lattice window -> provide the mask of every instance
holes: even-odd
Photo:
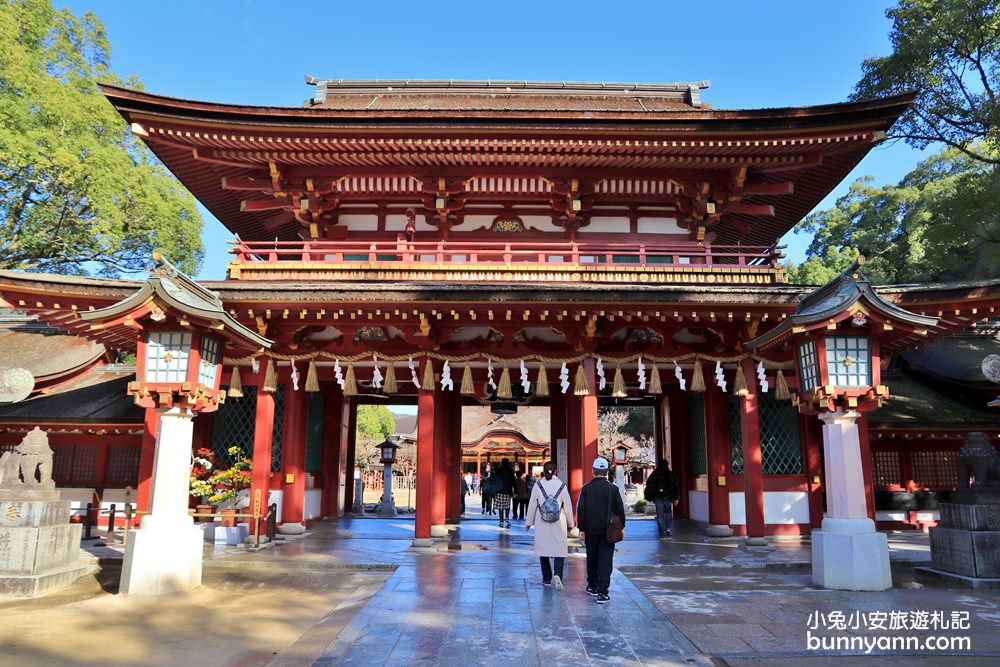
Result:
[[[872,451],[873,467],[873,479],[874,485],[880,487],[901,486],[903,485],[901,464],[899,451]]]
[[[728,397],[727,410],[729,425],[729,437],[731,460],[731,473],[735,475],[742,475],[744,470],[742,444],[742,436],[740,414],[739,397],[730,394]]]
[[[252,386],[243,386],[244,397],[240,399],[232,399],[219,406],[212,419],[211,447],[228,466],[234,461],[228,454],[228,449],[233,446],[239,446],[242,455],[252,459],[256,410],[257,388]],[[272,454],[271,471],[280,471],[283,427],[284,385],[280,385],[274,395],[275,407],[274,424],[272,432]]]
[[[137,487],[140,455],[140,448],[131,446],[109,446],[105,483],[109,487],[123,487],[128,486]]]
[[[758,395],[759,417],[762,453],[762,468],[764,474],[801,474],[803,470],[802,449],[800,440],[798,411],[789,401],[777,401],[771,393]]]
[[[212,388],[215,386],[216,379],[219,367],[220,347],[219,340],[213,337],[207,335],[202,337],[201,352],[201,361],[199,369],[199,382],[207,387]]]
[[[74,445],[53,445],[53,469],[52,476],[54,481],[60,485],[66,485],[71,482],[73,469],[73,455]]]
[[[190,332],[177,331],[169,332],[148,332],[146,347],[146,381],[154,383],[178,383],[186,381],[187,368],[192,336]]]
[[[690,474],[694,476],[707,474],[705,416],[704,397],[700,395],[691,395],[687,403],[689,462]]]
[[[70,481],[75,484],[96,484],[98,480],[97,469],[97,462],[99,451],[99,445],[78,444],[74,447],[71,479]]]
[[[957,451],[912,451],[910,455],[913,480],[917,485],[927,487],[955,487],[957,483]]]
[[[852,387],[867,386],[871,384],[869,338],[862,336],[837,336],[826,338],[826,353],[827,365],[830,381],[835,387]]]
[[[816,385],[818,376],[818,364],[815,343],[812,341],[806,341],[798,346],[798,355],[800,386],[804,393],[810,392]]]
[[[322,463],[324,432],[324,396],[320,393],[309,394],[305,460],[305,471],[311,473],[320,473],[322,469]]]

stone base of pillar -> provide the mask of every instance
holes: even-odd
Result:
[[[710,524],[705,530],[706,536],[714,538],[725,538],[733,535],[734,531],[729,525]]]
[[[161,594],[188,591],[200,586],[202,581],[202,554],[204,538],[204,530],[192,525],[181,524],[170,529],[166,526],[143,526],[143,529],[130,531],[124,558],[120,583],[120,592],[131,595],[140,594],[157,595]],[[149,523],[144,519],[143,524]]]
[[[867,591],[880,591],[889,589],[892,585],[887,539],[885,534],[876,532],[874,522],[868,518],[858,519],[846,519],[824,518],[821,529],[812,531],[812,580],[814,584],[829,589]]]
[[[741,548],[746,551],[759,553],[766,552],[770,552],[776,549],[772,546],[765,537],[746,537],[742,543]]]
[[[431,529],[431,538],[447,538],[449,534],[447,527],[444,525],[432,525],[430,531]]]
[[[289,523],[283,523],[277,527],[277,533],[284,535],[300,535],[305,532],[305,528],[304,524],[296,522]]]
[[[379,516],[387,516],[394,517],[398,515],[398,511],[393,502],[387,504],[384,500],[376,506],[376,514]]]

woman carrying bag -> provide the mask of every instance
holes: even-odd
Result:
[[[540,559],[543,585],[548,586],[554,585],[557,591],[564,589],[562,580],[565,560],[568,555],[567,534],[574,526],[571,497],[565,484],[555,476],[555,462],[549,461],[543,465],[543,478],[535,483],[528,503],[528,510],[525,522],[526,531],[535,526],[534,552]],[[555,560],[554,575],[550,557]]]

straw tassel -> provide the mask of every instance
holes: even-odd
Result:
[[[231,379],[227,393],[227,398],[242,398],[244,395],[239,367],[234,365]]]
[[[649,393],[656,395],[663,394],[658,366],[654,364],[651,371],[651,376]]]
[[[428,391],[433,391],[435,388],[433,363],[429,358],[425,363],[424,374],[422,384],[422,389]]]
[[[616,398],[622,398],[627,396],[627,392],[621,368],[619,366],[616,370],[613,382],[612,392],[612,396]]]
[[[398,388],[393,364],[388,362],[386,369],[384,380],[383,391],[386,394],[393,394],[398,392]]]
[[[584,371],[584,367],[583,363],[578,364],[578,365],[575,377],[574,391],[574,395],[579,396],[589,395],[592,392]]]
[[[307,393],[315,393],[320,390],[316,365],[314,360],[311,360],[308,367],[307,376],[304,388]]]
[[[463,370],[463,375],[460,390],[460,395],[473,395],[475,394],[473,375],[470,366],[466,364]]]
[[[356,396],[358,393],[357,386],[353,364],[349,364],[345,375],[343,392],[345,396]]]
[[[749,395],[750,393],[745,376],[742,363],[738,363],[737,367],[733,393],[738,396],[744,397]]]
[[[791,396],[788,386],[782,371],[780,368],[777,372],[776,381],[775,396],[776,400],[790,400]]]
[[[263,385],[260,390],[267,393],[273,393],[277,391],[276,373],[273,359],[269,358],[267,363]]]
[[[700,359],[695,362],[692,378],[689,389],[692,393],[699,393],[704,392],[706,388],[705,383],[702,365]]]
[[[505,365],[501,374],[496,395],[498,399],[509,399],[513,398],[509,368]]]
[[[544,365],[540,365],[537,376],[535,394],[540,397],[549,396],[547,372]]]

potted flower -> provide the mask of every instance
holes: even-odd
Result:
[[[220,513],[224,515],[230,514],[234,515],[238,513],[243,490],[250,488],[252,479],[251,467],[253,462],[243,454],[241,447],[233,446],[226,451],[233,462],[228,468],[217,467],[215,472],[208,478],[207,484],[214,490],[208,501],[219,505],[228,504],[228,508],[222,509]],[[231,527],[237,523],[236,517],[228,518],[224,516],[222,522],[222,526]]]
[[[212,449],[200,448],[193,454],[190,478],[190,495],[200,500],[196,505],[196,514],[201,515],[212,514],[216,511],[214,506],[210,504],[210,497],[216,492],[209,480],[217,472],[218,464],[218,457]],[[212,517],[206,516],[196,516],[196,522],[212,522]]]

